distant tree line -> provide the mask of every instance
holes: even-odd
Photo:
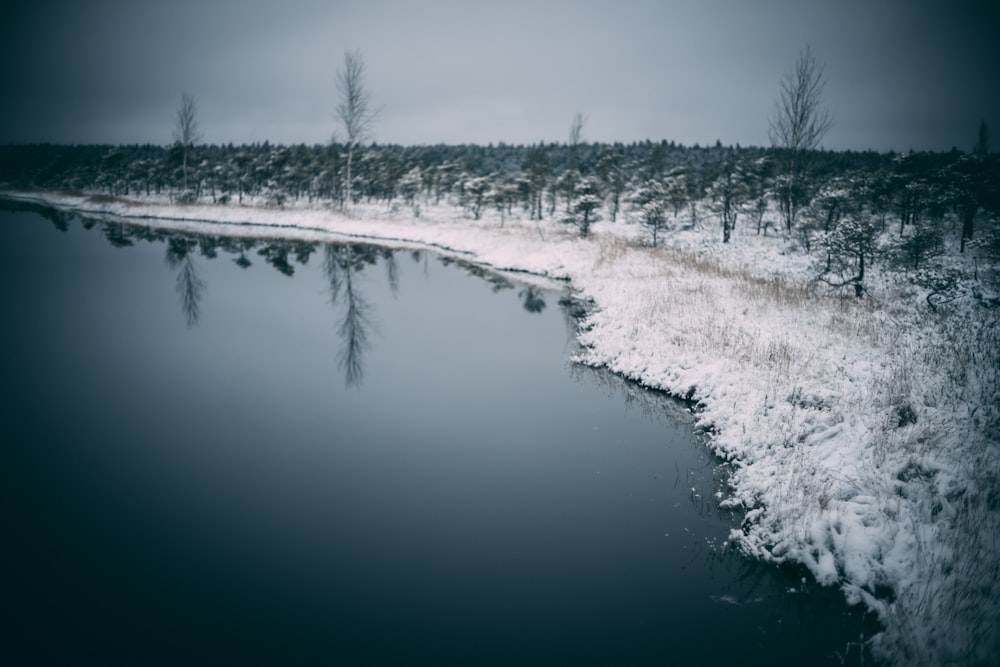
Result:
[[[645,181],[676,179],[682,172],[685,177],[684,199],[700,199],[725,168],[761,161],[773,163],[780,157],[780,149],[715,146],[683,146],[670,141],[625,144],[581,143],[574,146],[559,143],[407,146],[371,144],[353,148],[352,201],[390,204],[401,200],[437,203],[450,196],[467,194],[460,199],[472,210],[484,185],[482,206],[501,197],[536,218],[552,217],[579,177],[595,177],[610,205],[621,207],[626,192],[637,190]],[[278,205],[295,200],[338,204],[346,195],[347,144],[275,146],[267,142],[244,145],[186,145],[179,140],[170,145],[63,145],[41,144],[0,146],[0,182],[12,187],[103,193],[113,196],[168,195],[180,199],[186,194],[200,201],[227,204],[251,197]],[[894,154],[847,152],[816,152],[816,177],[846,171],[872,172],[892,168]],[[682,194],[674,185],[675,201]],[[188,184],[185,188],[185,152]]]
[[[645,227],[654,246],[672,229],[717,223],[721,240],[730,243],[736,224],[757,234],[781,233],[819,260],[818,279],[863,293],[866,271],[877,254],[915,272],[943,250],[946,235],[956,233],[960,253],[972,242],[985,257],[1000,257],[1000,158],[990,150],[985,124],[972,151],[892,153],[798,150],[793,184],[782,166],[789,162],[789,149],[730,146],[683,146],[673,142],[508,144],[407,146],[370,144],[352,147],[351,188],[346,185],[349,146],[337,143],[326,145],[186,145],[179,140],[170,145],[0,145],[0,183],[7,187],[73,191],[119,197],[159,195],[180,203],[195,201],[220,205],[298,205],[343,207],[348,195],[352,204],[367,203],[410,209],[418,217],[422,208],[448,202],[462,207],[470,218],[478,219],[487,211],[497,212],[502,225],[511,215],[570,223],[584,236],[598,218],[614,222],[624,214]],[[766,214],[787,209],[789,197],[795,197],[795,216]],[[880,241],[891,228],[897,240],[890,250]]]
[[[477,221],[488,210],[496,213],[502,226],[514,214],[536,221],[553,220],[575,227],[583,237],[601,219],[615,223],[623,213],[642,225],[654,247],[670,230],[705,223],[718,224],[723,243],[730,243],[738,223],[758,234],[780,233],[817,258],[817,280],[864,295],[866,274],[876,256],[916,273],[943,251],[947,234],[956,235],[960,254],[971,243],[995,265],[1000,257],[1000,159],[991,151],[989,130],[983,121],[972,151],[888,153],[821,150],[821,140],[834,122],[822,103],[823,69],[807,45],[782,79],[773,114],[769,120],[770,147],[680,145],[673,142],[591,143],[584,140],[584,115],[575,114],[565,143],[401,146],[370,143],[372,125],[380,111],[371,106],[361,51],[347,51],[336,81],[340,99],[336,112],[344,137],[327,145],[203,145],[193,95],[182,94],[171,145],[102,146],[0,145],[0,185],[102,194],[109,197],[160,196],[176,203],[330,206],[345,211],[360,203],[410,208],[415,218],[425,206],[454,203]],[[888,225],[899,225],[895,241],[886,244]]]

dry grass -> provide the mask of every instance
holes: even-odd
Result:
[[[613,266],[618,263],[625,254],[631,250],[635,250],[638,246],[634,243],[622,238],[601,236],[597,241],[598,247],[598,255],[595,261],[594,268],[596,270]]]
[[[942,661],[978,665],[984,656],[997,655],[995,627],[1000,627],[1000,340],[1000,314],[979,308],[972,323],[966,311],[930,313],[901,303],[899,293],[859,299],[816,288],[814,284],[759,274],[747,267],[728,265],[716,258],[664,248],[651,248],[617,239],[600,239],[594,269],[610,276],[626,274],[621,284],[641,299],[641,323],[619,323],[634,337],[641,326],[663,329],[658,353],[666,358],[719,360],[759,380],[757,421],[747,423],[744,437],[787,452],[780,473],[768,484],[766,505],[751,516],[767,534],[774,516],[795,517],[795,525],[808,525],[856,495],[872,498],[872,516],[901,541],[913,540],[917,550],[915,570],[924,583],[894,590],[895,601],[882,601],[890,628],[879,640],[879,650],[898,664],[931,664]],[[825,401],[836,401],[835,411],[847,418],[867,420],[858,456],[849,469],[826,469],[802,442],[824,442],[827,435],[815,428],[836,432],[836,424],[823,415],[832,407]],[[751,433],[775,427],[766,415],[777,409],[785,410],[788,428],[780,433]],[[896,474],[910,460],[918,476],[906,483],[907,495],[902,497]],[[929,407],[952,414],[952,428],[925,421]],[[866,367],[856,370],[836,366],[840,358]],[[872,379],[858,384],[857,373]]]

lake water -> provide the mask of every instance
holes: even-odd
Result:
[[[2,443],[4,641],[0,651],[33,662],[128,664],[736,664],[785,665],[858,663],[857,649],[846,648],[872,627],[835,592],[804,583],[802,572],[754,563],[722,547],[738,517],[718,513],[715,497],[721,474],[681,404],[603,372],[572,365],[574,309],[562,293],[531,287],[425,252],[319,242],[199,235],[100,222],[8,204],[0,214],[0,436]]]

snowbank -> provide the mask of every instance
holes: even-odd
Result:
[[[753,557],[804,564],[821,583],[841,586],[850,601],[864,603],[881,618],[886,630],[871,640],[876,653],[900,664],[993,664],[1000,651],[1000,333],[998,313],[967,297],[930,312],[919,290],[888,271],[874,273],[865,299],[846,298],[810,281],[812,258],[790,249],[786,238],[757,236],[738,227],[731,244],[723,245],[713,223],[667,235],[665,247],[651,248],[639,242],[640,228],[628,222],[598,223],[588,239],[553,221],[466,219],[457,207],[423,207],[420,218],[411,209],[356,208],[349,217],[328,209],[184,205],[149,200],[115,201],[52,193],[16,195],[82,213],[128,217],[173,227],[222,223],[253,236],[297,234],[362,238],[445,249],[491,267],[565,279],[596,304],[579,333],[584,350],[579,360],[696,401],[698,422],[712,433],[711,444],[734,468],[727,505],[745,508],[747,520],[731,541]]]

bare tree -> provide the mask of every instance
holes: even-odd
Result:
[[[188,191],[187,170],[188,155],[192,146],[202,139],[202,132],[196,116],[196,104],[194,96],[184,92],[182,96],[181,103],[176,112],[176,124],[173,131],[173,137],[176,143],[180,145],[182,153],[182,167],[184,191]]]
[[[584,117],[581,113],[577,112],[574,117],[570,127],[568,138],[569,159],[568,169],[573,170],[578,169],[578,155],[579,145],[582,141],[583,135]]]
[[[990,133],[989,128],[985,120],[981,120],[978,132],[977,141],[973,148],[973,154],[982,158],[986,158],[990,155],[991,146]]]
[[[574,117],[570,127],[568,142],[571,147],[581,143],[583,136],[584,117],[581,112],[577,112]]]
[[[351,204],[353,154],[356,148],[369,137],[372,125],[378,116],[378,112],[370,107],[370,96],[364,84],[365,67],[361,51],[345,51],[343,69],[338,71],[336,83],[341,99],[336,111],[337,116],[343,124],[347,146],[346,183],[345,207]]]
[[[783,78],[780,85],[780,97],[770,120],[769,137],[772,145],[785,151],[785,167],[779,190],[779,204],[788,232],[793,227],[798,210],[805,204],[804,177],[808,152],[816,149],[832,125],[832,117],[822,105],[822,95],[825,84],[823,73],[824,68],[818,64],[808,44],[804,51],[800,53],[795,65]]]

